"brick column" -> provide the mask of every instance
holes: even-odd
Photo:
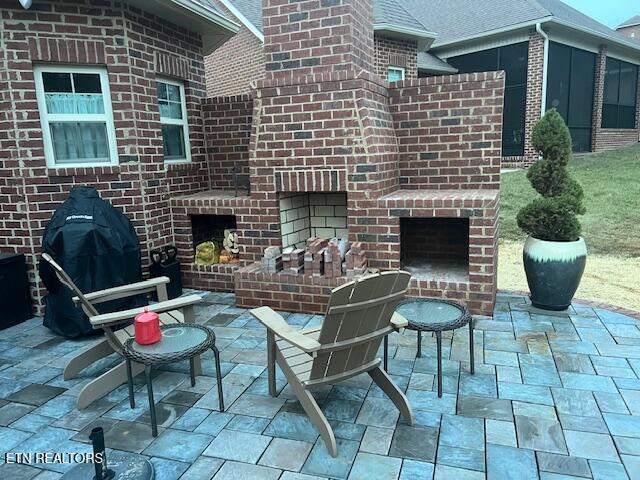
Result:
[[[264,47],[266,67],[266,79],[299,77],[312,74],[362,70],[372,72],[374,44],[372,0],[326,0],[312,1],[286,0],[263,0],[263,15]]]
[[[591,151],[596,151],[597,149],[598,139],[601,133],[602,127],[603,100],[604,96],[604,87],[606,70],[607,46],[602,44],[596,57],[594,92],[593,106],[592,123]]]
[[[524,160],[525,164],[532,164],[538,157],[537,153],[531,144],[532,131],[535,124],[541,117],[542,105],[542,91],[544,68],[544,38],[537,32],[533,29],[530,33],[528,55],[527,84],[526,100]]]

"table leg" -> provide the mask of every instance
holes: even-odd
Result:
[[[442,339],[440,331],[436,331],[437,353],[437,379],[438,397],[442,397]]]
[[[135,404],[133,386],[133,380],[131,360],[128,358],[125,359],[126,363],[127,376],[128,386],[128,392],[130,404],[130,408],[135,408]]]
[[[473,325],[474,321],[472,317],[469,322],[469,331],[470,339],[469,337],[470,345],[470,373],[474,375],[474,327]]]
[[[388,336],[385,336],[383,342],[384,356],[383,360],[384,370],[388,372]]]
[[[157,425],[155,404],[154,399],[152,386],[151,373],[151,365],[145,365],[145,374],[148,393],[150,413],[152,428],[152,434],[155,438],[158,435],[157,430]]]
[[[422,355],[422,346],[421,331],[419,330],[417,330],[417,356],[419,359]]]
[[[195,387],[196,382],[195,375],[195,361],[193,357],[192,356],[189,360],[190,364],[190,371],[191,387]]]

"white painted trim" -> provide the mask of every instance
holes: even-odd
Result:
[[[183,9],[187,10],[204,18],[211,22],[235,33],[239,32],[239,25],[214,11],[215,10],[205,8],[193,0],[165,0],[178,6]]]
[[[607,57],[611,57],[615,59],[636,65],[640,66],[640,55],[634,58],[621,54],[615,51],[607,50]]]
[[[571,262],[580,257],[587,256],[587,248],[584,240],[581,236],[578,241],[570,242],[555,242],[542,240],[529,236],[526,241],[524,247],[524,253],[536,262],[544,263],[553,261],[562,262]]]
[[[481,38],[505,34],[522,29],[533,28],[538,23],[544,23],[552,19],[552,16],[548,16],[538,19],[520,23],[482,32],[452,41],[441,43],[436,43],[433,47],[433,51],[440,51],[449,48],[453,49],[453,47],[470,42],[474,42]],[[439,53],[438,56],[442,56]]]
[[[182,119],[178,119],[164,118],[160,116],[160,123],[168,125],[181,125],[183,128],[183,135],[185,143],[184,147],[185,149],[185,158],[175,159],[165,159],[166,163],[191,163],[191,153],[189,133],[188,117],[186,105],[186,97],[184,83],[169,78],[158,76],[155,81],[162,83],[177,86],[180,91],[181,103]]]
[[[529,41],[530,35],[528,31],[521,32],[511,32],[511,34],[490,40],[482,41],[484,39],[478,39],[478,43],[461,46],[457,48],[453,48],[442,51],[438,50],[437,56],[443,60],[459,56],[478,52],[495,48],[497,48]]]
[[[43,64],[34,66],[34,76],[37,101],[42,131],[46,163],[49,168],[68,168],[81,167],[112,166],[118,164],[118,154],[108,76],[107,70],[103,67],[68,65],[50,65]],[[46,100],[42,76],[42,72],[77,73],[91,73],[100,75],[100,80],[105,114],[85,114],[81,115],[51,114],[47,113]],[[56,163],[49,123],[58,121],[79,122],[104,122],[106,126],[109,155],[109,162],[74,162]]]
[[[594,43],[589,43],[582,41],[580,41],[557,32],[550,30],[547,34],[550,41],[572,47],[592,53],[599,53],[599,43],[594,38]]]
[[[218,0],[249,30],[249,31],[258,38],[260,42],[264,43],[264,36],[262,32],[253,24],[228,0]]]
[[[640,54],[640,44],[631,40],[619,39],[610,37],[593,30],[560,20],[554,17],[550,22],[591,35],[600,39],[600,43],[613,44],[625,47],[636,51]]]

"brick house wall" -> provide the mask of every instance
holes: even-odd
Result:
[[[639,42],[640,40],[640,25],[635,25],[633,26],[625,27],[616,29],[618,32],[626,36],[637,39]]]
[[[409,80],[418,78],[417,58],[417,43],[413,41],[394,39],[375,34],[374,36],[375,62],[375,72],[384,80],[388,80],[388,66],[395,66],[405,68],[405,79]]]
[[[74,185],[93,185],[103,197],[124,211],[133,222],[143,247],[143,262],[147,262],[149,250],[173,242],[173,229],[168,198],[170,193],[202,190],[209,187],[200,102],[205,95],[202,43],[199,36],[147,13],[113,0],[37,1],[30,10],[24,10],[13,0],[0,0],[0,98],[0,226],[0,249],[26,254],[33,299],[40,314],[44,292],[34,267],[40,252],[41,238],[46,223]],[[34,66],[41,62],[105,66],[110,87],[119,161],[119,165],[76,168],[49,168],[45,162],[43,139],[35,93]],[[192,164],[165,164],[155,82],[156,74],[184,80],[192,156]]]
[[[212,0],[213,4],[229,18],[235,20],[240,26],[239,32],[213,53],[205,57],[205,66],[207,93],[208,97],[226,96],[246,94],[250,92],[251,83],[263,78],[265,66],[263,43],[244,25],[219,1]]]

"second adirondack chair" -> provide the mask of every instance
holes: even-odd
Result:
[[[325,317],[321,327],[304,330],[297,330],[288,325],[283,317],[268,307],[262,307],[251,310],[251,314],[267,328],[268,370],[269,394],[276,397],[275,364],[279,365],[312,423],[320,433],[330,454],[335,457],[337,452],[335,437],[331,427],[310,391],[313,387],[335,383],[366,372],[394,403],[401,413],[407,424],[413,425],[413,415],[405,395],[380,366],[381,360],[377,355],[381,342],[386,335],[407,325],[407,320],[395,313],[395,308],[406,292],[411,276],[407,271],[381,273],[347,283],[333,290],[328,305]]]

